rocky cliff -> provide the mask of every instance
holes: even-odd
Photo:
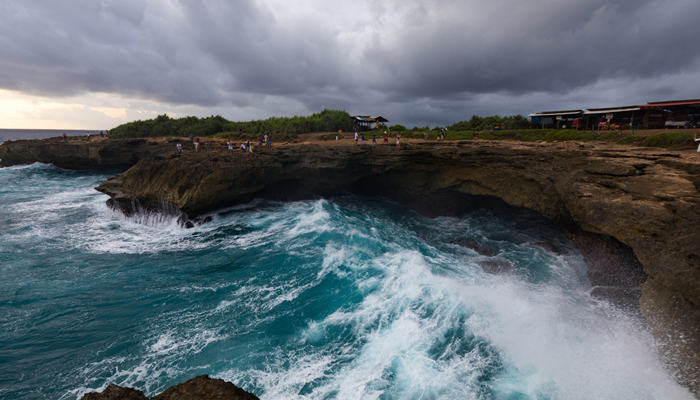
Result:
[[[125,169],[133,165],[141,159],[174,150],[177,139],[101,139],[95,136],[90,139],[86,137],[71,137],[65,142],[59,138],[40,140],[21,140],[4,142],[0,146],[0,167],[33,163],[35,162],[50,163],[62,168],[79,170],[96,169]]]

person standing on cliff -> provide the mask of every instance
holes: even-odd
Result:
[[[64,132],[62,136],[62,138],[63,142],[67,142],[67,136],[65,132]]]
[[[182,145],[181,143],[177,143],[176,146],[176,148],[178,156],[181,155],[182,151]]]
[[[396,138],[396,146],[400,146],[400,140],[401,136],[400,133],[397,133]]]
[[[698,146],[697,153],[698,160],[700,163],[700,143]],[[700,138],[697,138],[697,134],[695,134],[694,137],[694,141],[696,142],[700,142]]]
[[[193,143],[195,152],[197,152],[199,151],[199,147],[200,141],[198,137],[196,137]]]
[[[359,136],[357,131],[355,131],[354,138],[355,144],[359,143],[358,142],[358,140]]]

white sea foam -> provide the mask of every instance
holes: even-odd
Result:
[[[442,397],[481,398],[488,395],[480,379],[493,361],[475,349],[465,353],[458,351],[460,338],[446,347],[440,355],[431,354],[431,349],[459,327],[488,344],[503,362],[503,371],[494,376],[491,389],[497,397],[520,396],[571,399],[607,398],[632,399],[693,398],[687,391],[676,384],[664,369],[653,349],[653,342],[634,319],[625,317],[603,302],[592,301],[584,291],[563,290],[559,285],[530,283],[517,278],[484,274],[474,267],[464,266],[471,273],[458,277],[436,274],[419,252],[400,250],[381,256],[363,268],[383,268],[383,276],[379,282],[374,278],[369,279],[374,290],[354,309],[337,311],[320,322],[311,322],[301,336],[302,342],[321,343],[334,340],[326,336],[333,326],[350,326],[356,339],[347,349],[322,351],[315,357],[306,355],[280,371],[254,371],[247,375],[230,371],[222,375],[237,379],[251,379],[264,388],[265,398],[322,398],[326,396],[341,398],[380,398],[389,393],[401,398]],[[344,263],[341,259],[345,251],[329,251],[323,268]],[[300,394],[305,383],[314,377],[322,381],[310,394]],[[349,356],[353,360],[331,374],[329,368]]]

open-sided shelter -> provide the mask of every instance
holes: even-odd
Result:
[[[378,123],[388,122],[388,120],[381,116],[368,116],[356,115],[351,117],[353,120],[353,128],[358,131],[365,130],[369,130],[373,129],[376,125]]]

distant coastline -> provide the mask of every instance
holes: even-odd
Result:
[[[99,134],[100,130],[73,130],[51,129],[0,129],[0,143],[10,140],[37,139],[42,139],[61,136],[64,133],[69,136],[80,136],[90,134]]]

